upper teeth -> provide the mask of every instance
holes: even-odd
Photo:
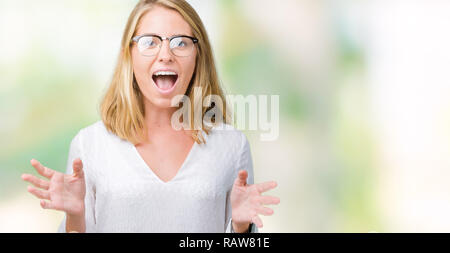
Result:
[[[174,72],[168,71],[159,71],[155,73],[156,76],[167,75],[178,75]]]

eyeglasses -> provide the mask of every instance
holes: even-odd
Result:
[[[188,36],[183,35],[179,35],[168,38],[153,34],[143,34],[145,35],[136,36],[131,40],[137,43],[139,52],[144,56],[154,56],[158,54],[162,46],[162,42],[165,40],[169,41],[171,51],[175,56],[184,57],[190,56],[192,54],[195,44],[198,43],[198,39]]]

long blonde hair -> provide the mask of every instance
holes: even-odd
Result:
[[[208,35],[202,21],[192,6],[184,0],[141,0],[134,8],[129,17],[122,39],[121,46],[121,50],[112,80],[100,104],[100,111],[102,120],[107,129],[121,138],[135,144],[139,143],[147,138],[147,127],[144,122],[145,112],[144,108],[143,95],[138,86],[134,77],[131,56],[131,42],[141,18],[151,9],[157,5],[174,10],[178,11],[185,20],[191,27],[193,34],[198,40],[198,52],[194,74],[185,94],[194,103],[202,103],[194,100],[194,88],[200,87],[202,92],[201,97],[202,101],[210,95],[214,95],[219,96],[222,100],[223,104],[215,108],[221,115],[223,123],[228,123],[230,118],[229,112],[224,94],[221,88]],[[195,129],[192,133],[192,138],[198,143],[206,142],[201,134],[202,129],[207,134],[209,134],[210,127],[201,124],[201,130]],[[191,118],[190,123],[191,129],[194,129],[194,110],[191,110],[190,115]],[[212,107],[202,107],[202,118]]]

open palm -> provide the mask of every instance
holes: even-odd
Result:
[[[63,211],[70,215],[82,215],[84,212],[84,198],[86,193],[85,180],[82,161],[79,159],[75,159],[73,163],[73,174],[69,175],[58,172],[43,166],[39,161],[32,159],[31,164],[37,171],[41,175],[49,179],[49,181],[41,179],[35,176],[28,174],[23,174],[22,179],[31,183],[38,188],[28,186],[28,191],[32,194],[41,199],[40,203],[42,208]]]
[[[281,201],[279,198],[271,196],[263,196],[260,194],[276,187],[277,183],[273,181],[256,184],[247,184],[248,173],[244,170],[240,170],[233,186],[230,197],[232,209],[232,220],[237,224],[245,224],[254,223],[257,227],[261,228],[263,224],[258,214],[267,215],[273,215],[273,210],[262,205],[277,204]]]

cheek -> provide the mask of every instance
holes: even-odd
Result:
[[[134,74],[137,80],[141,82],[144,81],[148,80],[149,70],[151,63],[142,59],[142,57],[133,55],[132,53],[132,66]]]
[[[140,61],[139,57],[132,57],[132,63],[133,69],[136,75],[140,74],[140,73],[143,68],[143,64],[141,60]]]
[[[184,67],[184,71],[186,74],[184,78],[187,83],[189,83],[191,80],[195,69],[196,63],[196,59],[194,58],[189,60],[188,60],[184,63],[185,69]]]

